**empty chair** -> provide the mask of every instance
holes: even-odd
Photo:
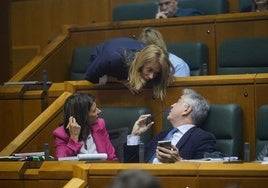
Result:
[[[73,49],[72,59],[71,64],[71,71],[70,80],[84,80],[85,78],[86,71],[87,67],[87,64],[91,54],[95,47],[93,46],[85,46],[83,47],[77,47]]]
[[[240,106],[236,104],[211,104],[210,110],[207,119],[204,124],[201,128],[214,134],[216,138],[216,150],[227,156],[236,156],[241,157],[242,141],[243,130],[242,127],[243,123],[242,122],[242,110]],[[166,118],[170,110],[167,110],[163,115],[163,129],[170,129],[171,125]]]
[[[253,4],[252,0],[239,0],[238,3],[239,11],[242,12],[251,12],[252,10],[252,2]]]
[[[260,154],[260,153],[262,149],[263,149],[265,145],[268,145],[268,105],[262,105],[259,109],[257,117],[256,134],[256,153],[255,151],[256,157]]]
[[[267,51],[268,47],[268,37],[263,37],[261,38],[246,38],[230,39],[223,41],[220,45],[218,56],[218,62],[217,68],[218,66],[217,74],[234,74],[257,73],[263,73],[268,72],[268,55]]]
[[[206,44],[201,42],[174,42],[172,43],[167,43],[167,47],[168,51],[176,55],[184,60],[188,65],[190,69],[190,75],[193,76],[204,75],[207,70],[203,70],[203,67],[208,67],[203,65],[208,65],[208,49]]]
[[[228,0],[179,0],[179,2],[178,3],[180,8],[194,8],[198,10],[205,15],[213,15],[217,14],[228,13],[229,11]]]
[[[149,109],[145,107],[102,107],[100,108],[102,112],[101,114],[103,118],[104,118],[106,122],[106,126],[112,143],[115,148],[117,156],[118,157],[120,162],[123,162],[123,145],[126,141],[127,135],[131,133],[133,125],[140,115],[145,114],[149,114],[151,113],[150,109]],[[152,129],[150,129],[144,133],[141,137],[142,142],[147,143],[151,140],[152,136]]]
[[[155,18],[156,12],[157,14],[158,7],[157,3],[155,1],[152,1],[148,2],[141,2],[127,3],[119,4],[115,6],[114,5],[112,19],[114,21],[133,20],[136,20],[151,19]]]

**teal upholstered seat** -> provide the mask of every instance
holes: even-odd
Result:
[[[111,141],[115,148],[118,157],[121,163],[122,161],[123,163],[123,145],[126,141],[127,137],[127,135],[131,133],[133,126],[135,122],[139,117],[140,115],[145,114],[149,114],[151,113],[150,109],[149,109],[145,107],[101,107],[101,112],[102,110],[101,116],[105,119],[106,123],[106,127],[109,133]],[[152,130],[151,128],[143,134],[141,135],[141,139],[145,144],[149,142],[152,138]]]
[[[239,0],[238,3],[239,11],[242,12],[248,12],[252,11],[252,0]]]
[[[268,145],[268,105],[262,105],[259,109],[257,117],[256,134],[256,156],[258,155],[260,151],[264,148],[265,145]]]
[[[77,47],[73,49],[72,60],[71,65],[71,69],[70,80],[83,80],[85,79],[85,75],[88,61],[90,57],[90,55],[95,47],[93,46],[84,46],[82,47]]]
[[[222,42],[219,49],[218,58],[218,67],[217,74],[234,74],[257,73],[263,73],[268,72],[268,55],[267,51],[268,47],[268,37],[261,37],[259,38],[245,38],[229,39]]]
[[[132,20],[133,20],[154,19],[158,9],[158,5],[157,5],[156,1],[149,1],[145,2],[141,2],[125,3],[119,4],[113,7],[113,14],[112,19],[113,21]]]
[[[216,150],[228,156],[236,156],[241,157],[242,143],[242,137],[243,133],[242,128],[243,123],[242,122],[242,110],[240,106],[236,104],[211,104],[211,106],[208,117],[202,128],[205,130],[210,132],[214,134],[216,138]],[[171,125],[166,118],[169,112],[169,109],[164,113],[163,124],[163,129],[170,129]]]
[[[204,14],[205,15],[213,15],[217,14],[228,13],[229,11],[228,0],[179,0],[178,3],[180,8],[194,8],[198,10]]]
[[[184,60],[188,65],[190,69],[190,75],[192,76],[203,75],[204,72],[203,67],[208,67],[203,65],[208,65],[208,49],[206,44],[201,42],[175,42],[173,43],[167,43],[167,47],[168,51],[176,55]]]

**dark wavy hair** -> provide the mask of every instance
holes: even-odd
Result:
[[[92,105],[95,101],[95,97],[90,94],[82,93],[74,93],[66,99],[64,106],[63,113],[63,124],[67,133],[70,135],[69,133],[69,129],[66,128],[69,122],[69,117],[72,116],[76,119],[76,121],[81,127],[81,131],[79,137],[79,141],[86,141],[87,138],[90,132],[89,120],[88,119],[88,114]]]

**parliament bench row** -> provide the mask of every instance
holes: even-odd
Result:
[[[155,1],[151,1],[124,3],[118,4],[113,7],[112,14],[112,20],[114,21],[131,20],[154,19],[157,12],[158,11],[158,7],[157,0],[153,0]],[[198,10],[205,15],[212,15],[228,13],[229,11],[229,5],[228,0],[201,0],[203,1],[197,0],[179,0],[178,4],[180,8],[194,8]],[[252,1],[250,0],[239,0],[238,3],[238,7],[240,12],[250,12],[252,8]]]
[[[134,2],[130,2],[118,4],[113,7],[112,12],[112,20],[114,21],[131,20],[154,19],[158,10],[158,7],[157,0],[153,0],[155,1]],[[228,0],[201,0],[203,1],[197,0],[179,0],[178,4],[180,8],[194,8],[198,10],[205,15],[213,15],[220,14],[229,13],[229,7]],[[242,12],[249,11],[251,6],[251,1],[249,0],[239,0],[238,5],[239,3],[239,11]]]
[[[204,124],[202,128],[214,134],[216,138],[216,149],[224,156],[236,156],[242,159],[243,155],[243,122],[242,118],[243,114],[242,110],[240,106],[236,104],[211,104],[211,106],[208,117]],[[131,133],[132,127],[137,119],[141,114],[150,114],[151,110],[145,107],[101,107],[102,115],[106,121],[108,131],[109,131],[112,142],[115,148],[120,161],[123,162],[123,143],[126,142],[126,135]],[[264,105],[259,109],[257,122],[256,141],[256,156],[263,149],[264,145],[268,145],[268,128],[267,124],[268,120],[266,115],[268,112],[268,105]],[[163,112],[162,125],[162,129],[167,130],[172,129],[172,126],[167,119],[169,108]],[[146,133],[142,135],[142,140],[145,144],[149,142],[152,138],[152,131],[150,128]],[[254,142],[249,144],[255,144]]]
[[[232,74],[263,73],[268,72],[268,54],[265,49],[268,49],[268,37],[256,37],[254,38],[238,38],[226,40],[221,43],[219,51],[219,55],[217,65],[217,74]],[[190,69],[190,75],[193,76],[202,75],[206,75],[209,62],[208,57],[209,52],[206,44],[202,42],[171,42],[167,43],[167,47],[168,51],[176,55],[184,60],[188,65]],[[95,46],[84,46],[80,47],[77,47],[73,49],[70,80],[81,80],[85,79],[86,68],[91,53],[94,49]]]

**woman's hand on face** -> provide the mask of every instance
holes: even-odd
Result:
[[[133,127],[131,135],[134,136],[138,136],[147,131],[154,123],[153,121],[148,121],[148,118],[152,117],[151,116],[151,114],[144,114],[146,115],[141,115],[137,121],[135,123]]]
[[[81,126],[77,123],[75,118],[71,116],[69,119],[69,123],[67,127],[68,128],[70,133],[70,137],[75,141],[77,142],[78,140],[81,129]]]

